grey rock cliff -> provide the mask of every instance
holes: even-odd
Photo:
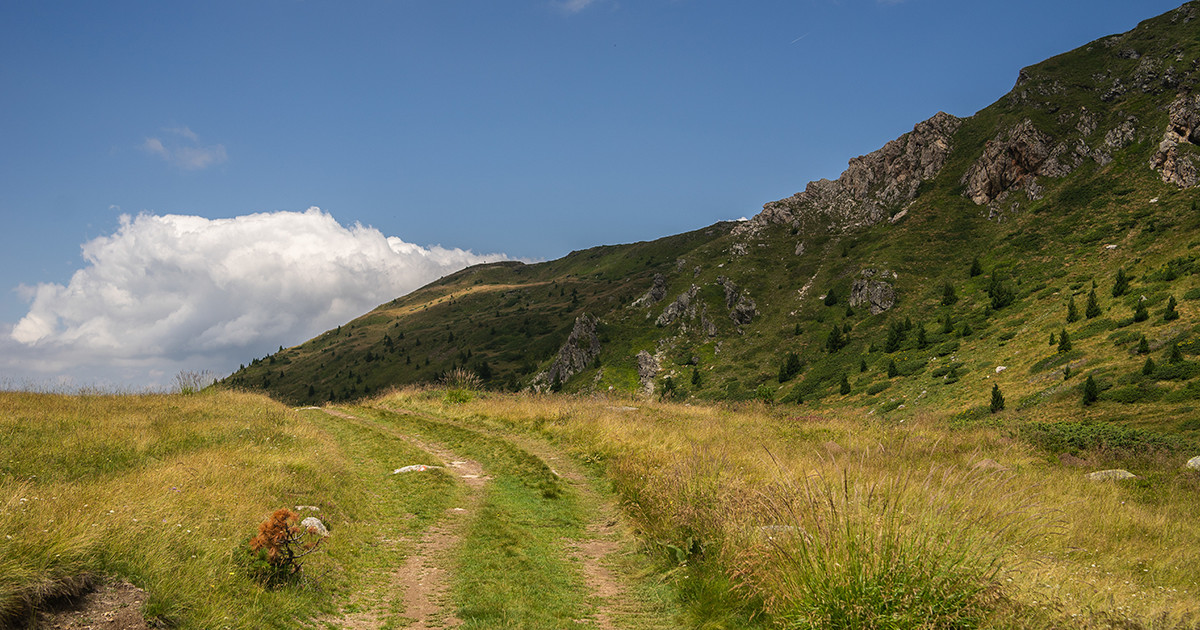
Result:
[[[730,318],[739,325],[749,324],[758,313],[755,302],[733,282],[724,276],[720,276],[717,280],[724,290],[726,306],[729,310]]]
[[[668,305],[656,320],[656,325],[660,327],[669,325],[682,318],[693,319],[696,315],[696,309],[693,301],[699,291],[699,287],[693,284],[689,290],[679,295],[672,303]]]
[[[1167,183],[1172,183],[1182,188],[1195,187],[1200,180],[1195,163],[1180,150],[1180,145],[1200,145],[1200,94],[1193,95],[1180,95],[1170,106],[1168,110],[1169,117],[1166,131],[1157,151],[1150,161],[1150,167],[1159,172],[1163,181]]]
[[[534,386],[539,389],[556,382],[563,383],[589,366],[600,353],[601,347],[596,331],[598,320],[585,312],[577,318],[573,328],[566,341],[561,347],[557,357],[547,372],[541,374],[535,379]]]
[[[916,125],[913,130],[872,153],[850,160],[848,167],[837,180],[820,180],[809,183],[805,190],[788,198],[765,204],[761,213],[734,228],[735,233],[753,233],[770,224],[831,226],[840,229],[873,225],[887,218],[892,210],[898,209],[915,198],[921,182],[933,178],[941,169],[951,149],[951,137],[961,124],[961,120],[942,111],[931,118]]]
[[[968,169],[961,180],[966,187],[965,195],[979,205],[993,201],[1009,190],[1034,187],[1036,175],[1060,177],[1069,173],[1072,168],[1059,160],[1067,150],[1066,144],[1056,144],[1053,138],[1037,129],[1028,118],[987,142],[981,156]]]
[[[633,302],[632,306],[636,308],[644,308],[656,304],[665,298],[667,291],[666,279],[662,274],[656,273],[654,276],[651,288],[642,296]]]

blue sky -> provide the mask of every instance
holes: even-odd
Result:
[[[84,337],[101,296],[76,309],[66,296],[75,272],[136,259],[173,266],[171,254],[143,258],[137,248],[167,248],[155,216],[186,215],[213,220],[257,215],[302,223],[341,242],[373,247],[387,237],[448,253],[382,251],[378,269],[418,269],[387,287],[397,292],[486,253],[545,260],[588,246],[652,239],[755,213],[764,202],[791,195],[813,179],[838,176],[849,158],[874,150],[940,110],[966,117],[1009,91],[1019,69],[1179,6],[1179,0],[956,1],[952,0],[807,0],[744,2],[689,0],[568,0],[334,2],[286,0],[241,0],[234,2],[7,2],[0,6],[0,209],[0,337],[30,314],[38,285],[57,286],[58,332]],[[366,310],[383,299],[324,310],[325,316],[209,355],[172,350],[169,334],[158,345],[174,361],[154,367],[154,348],[142,348],[118,381],[152,380],[191,361],[222,374],[278,345],[291,345],[354,309]],[[106,373],[104,352],[45,340],[41,349],[25,343],[0,370],[1,378],[71,374],[78,380]],[[133,283],[123,295],[134,304],[157,299]],[[80,256],[87,243],[110,256],[99,262]],[[72,373],[72,348],[93,367]],[[201,232],[245,223],[188,223]],[[411,266],[392,255],[435,260],[437,265]],[[129,276],[106,275],[110,292]],[[242,272],[260,275],[251,255]],[[37,363],[38,353],[56,353],[56,360]]]

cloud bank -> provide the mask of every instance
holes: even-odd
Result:
[[[347,227],[316,207],[303,212],[275,212],[220,219],[175,215],[122,216],[117,233],[86,242],[81,249],[86,264],[65,284],[43,284],[19,289],[30,302],[29,312],[9,330],[0,330],[0,371],[10,379],[68,377],[80,383],[154,384],[168,382],[180,370],[210,369],[221,375],[265,352],[303,341],[453,271],[475,264],[507,259],[503,254],[478,255],[466,250],[418,246],[358,224]]]

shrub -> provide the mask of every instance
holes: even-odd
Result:
[[[249,541],[243,549],[243,563],[254,578],[267,585],[277,585],[297,579],[302,570],[301,558],[314,552],[328,535],[323,525],[304,525],[300,522],[299,515],[286,508],[280,508],[258,526],[258,535]]]
[[[958,297],[953,286],[948,282],[944,284],[941,302],[942,306],[950,306],[954,304],[958,301]]]
[[[1135,307],[1133,318],[1133,322],[1139,322],[1145,321],[1149,318],[1148,312],[1143,301],[1139,301]]]
[[[1030,422],[1019,429],[1018,435],[1028,443],[1053,453],[1063,453],[1078,454],[1085,451],[1106,453],[1117,456],[1136,456],[1158,451],[1170,452],[1181,448],[1184,443],[1181,437],[1107,422]]]

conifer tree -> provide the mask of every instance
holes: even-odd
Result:
[[[1135,307],[1133,318],[1133,322],[1140,322],[1148,320],[1148,312],[1143,301],[1139,300]]]
[[[957,302],[958,297],[952,284],[947,281],[944,285],[941,303],[944,306],[950,306]]]
[[[978,257],[972,259],[969,270],[969,277],[975,277],[983,273],[982,267]]]
[[[1065,329],[1062,329],[1059,336],[1058,353],[1065,353],[1070,352],[1073,346],[1068,333]]]
[[[1055,333],[1051,332],[1049,336],[1049,345],[1055,345],[1056,341],[1056,338]]]
[[[1148,354],[1150,350],[1148,343],[1148,341],[1144,335],[1142,335],[1138,343],[1137,348],[1137,352],[1140,354]]]
[[[960,337],[966,337],[972,335],[974,330],[970,327],[969,323],[964,321],[962,327],[960,331]]]
[[[1146,361],[1142,368],[1142,374],[1146,376],[1151,375],[1155,371],[1156,367],[1155,363],[1151,357],[1147,357]]]
[[[887,375],[889,379],[894,377],[898,375],[898,369],[893,359],[889,359],[889,362],[887,368]]]
[[[997,384],[994,384],[992,388],[990,410],[992,414],[997,413],[1005,408],[1005,404],[1003,396]]]
[[[832,328],[827,340],[826,347],[828,352],[835,353],[842,348],[845,344],[842,334],[841,328],[835,324]]]
[[[1089,405],[1097,401],[1099,396],[1099,388],[1092,375],[1089,374],[1083,388],[1083,392],[1082,401],[1084,405]]]
[[[1090,319],[1095,318],[1101,314],[1094,288],[1089,293],[1088,300],[1085,309],[1085,318]]]
[[[1165,321],[1172,321],[1179,318],[1180,316],[1176,309],[1177,303],[1172,294],[1169,298],[1163,317]]]
[[[1182,362],[1183,358],[1182,353],[1178,344],[1172,344],[1172,346],[1168,356],[1168,362],[1172,364],[1176,364]]]
[[[922,322],[917,328],[917,344],[919,349],[925,349],[928,345],[927,335],[924,323]]]
[[[1119,297],[1128,291],[1129,282],[1127,277],[1123,268],[1119,268],[1116,276],[1112,290],[1112,297]]]
[[[941,331],[942,334],[951,334],[953,331],[953,320],[950,314],[948,312],[944,318],[942,322],[942,326]]]
[[[860,359],[860,373],[865,372],[867,371],[868,367],[866,362],[865,359]]]
[[[851,390],[851,386],[845,373],[843,373],[841,378],[839,390],[840,394],[844,395],[849,394]]]
[[[830,289],[826,294],[824,300],[824,304],[827,306],[832,306],[836,304],[838,300],[837,296],[834,290]]]
[[[1078,320],[1079,316],[1073,294],[1069,299],[1067,307],[1067,315],[1066,320],[1068,323],[1072,323]]]
[[[693,386],[696,387],[700,386],[701,380],[701,376],[697,368],[693,367],[690,381]]]

